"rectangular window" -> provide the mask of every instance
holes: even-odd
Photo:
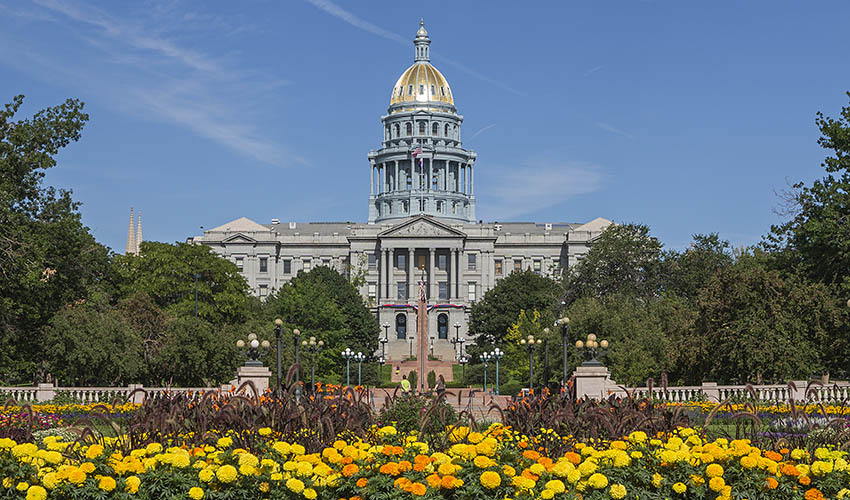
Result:
[[[439,292],[438,298],[442,300],[447,300],[448,298],[448,283],[446,282],[439,282],[438,285],[438,294]]]
[[[533,271],[538,274],[540,274],[542,270],[542,264],[541,260],[534,260],[533,263]]]
[[[236,257],[235,262],[237,268],[240,273],[244,270],[244,261],[243,257]]]
[[[288,275],[291,274],[291,259],[284,259],[283,262],[283,270],[284,274]]]
[[[376,268],[377,257],[375,253],[372,253],[368,254],[368,269],[371,270],[377,269]]]
[[[260,284],[262,285],[259,285],[259,297],[262,298],[266,298],[268,295],[268,286],[264,284]]]
[[[494,274],[497,276],[501,276],[503,273],[503,260],[499,259],[498,259],[494,261]]]
[[[311,259],[304,259],[303,262],[303,269],[305,272],[309,272],[311,270],[312,264]]]
[[[522,270],[522,260],[520,259],[514,259],[513,263],[514,265],[514,272],[521,272]]]
[[[475,254],[468,254],[468,270],[472,271],[476,270],[477,259],[477,255]]]
[[[404,254],[399,253],[396,257],[397,261],[397,269],[401,270],[405,270],[407,266],[407,264],[406,260],[407,256]]]
[[[468,285],[468,302],[474,302],[476,299],[476,283],[474,282],[469,282]]]
[[[268,258],[262,256],[259,260],[259,272],[264,273],[268,272]]]
[[[376,299],[377,288],[376,283],[372,282],[371,281],[368,285],[368,295],[369,299],[374,300]]]
[[[447,255],[442,254],[437,256],[437,265],[438,269],[445,270],[447,270]]]
[[[398,281],[397,284],[397,299],[403,301],[407,300],[407,281]]]

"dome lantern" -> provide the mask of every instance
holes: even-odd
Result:
[[[429,47],[431,42],[427,31],[424,26],[424,20],[420,18],[420,26],[414,41],[415,49],[415,54],[414,61],[417,62],[422,61],[426,62],[430,61]]]

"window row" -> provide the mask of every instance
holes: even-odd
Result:
[[[457,138],[458,126],[447,123],[443,125],[437,122],[432,122],[430,129],[430,136],[437,137],[444,137],[452,139]],[[400,124],[397,123],[391,126],[387,124],[386,129],[386,140],[402,137]],[[426,121],[417,121],[418,132],[417,136],[428,136],[428,127]],[[410,121],[405,124],[405,136],[409,137],[413,136],[414,126]]]
[[[450,206],[451,210],[451,214],[456,215],[463,210],[463,205],[458,202],[454,202],[448,203],[443,200],[436,200],[436,213],[448,213],[446,209]],[[382,216],[391,215],[393,214],[393,203],[388,201],[386,202],[378,202],[378,215]],[[427,200],[423,199],[418,199],[415,203],[418,207],[418,213],[427,212]],[[401,206],[398,214],[410,214],[408,201],[401,201]],[[410,189],[410,183],[408,179],[408,189]]]
[[[258,258],[259,267],[258,272],[261,273],[268,273],[269,269],[268,265],[270,260],[267,256]],[[292,274],[292,259],[287,258],[281,260],[283,269],[281,274],[288,275]],[[301,258],[302,270],[309,271],[312,269],[313,259],[307,258]],[[238,271],[240,272],[244,272],[244,257],[235,257],[234,261]],[[321,258],[318,265],[332,267],[332,258]]]
[[[408,293],[408,285],[407,281],[396,281],[396,287],[397,291],[396,300],[405,301],[411,298]],[[444,281],[437,282],[438,294],[438,300],[449,300],[450,290],[448,282]],[[474,302],[477,300],[478,288],[476,282],[467,282],[467,302]],[[377,299],[377,283],[373,282],[369,282],[367,286],[368,290],[368,297],[373,301]],[[426,293],[431,288],[426,286]]]
[[[511,272],[522,272],[524,258],[504,259],[498,258],[494,260],[494,274],[497,276],[504,276],[507,266],[511,266]],[[552,258],[551,269],[543,269],[544,264],[543,259],[532,259],[530,268],[534,273],[542,274],[545,272],[551,274],[556,274],[560,272],[560,257],[556,256]]]
[[[403,313],[396,314],[395,323],[395,327],[396,335],[398,340],[403,340],[407,339],[407,314]],[[437,339],[448,339],[449,327],[448,315],[445,313],[440,313],[437,318]]]
[[[424,95],[426,90],[426,84],[419,84],[418,87],[412,84],[408,84],[407,89],[407,96],[415,96],[418,89],[418,95]],[[445,86],[439,86],[440,92],[439,96],[444,98],[451,94],[449,89],[448,93]],[[433,83],[430,86],[430,94],[433,98],[437,96],[436,87]],[[398,87],[397,94],[398,97],[404,97],[404,85]]]

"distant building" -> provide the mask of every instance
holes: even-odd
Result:
[[[454,96],[445,77],[430,63],[428,34],[421,22],[414,43],[414,64],[405,71],[393,87],[388,114],[382,118],[384,136],[381,149],[369,152],[370,182],[368,222],[283,222],[273,218],[270,224],[260,224],[244,217],[205,231],[187,241],[208,245],[217,253],[235,263],[257,296],[264,298],[302,270],[325,264],[347,275],[362,275],[366,281],[359,291],[368,300],[380,324],[388,324],[388,360],[396,361],[405,358],[415,348],[417,283],[424,279],[429,300],[429,330],[435,356],[452,361],[456,353],[452,341],[457,333],[466,339],[469,307],[505,276],[517,270],[530,270],[545,275],[559,274],[563,268],[574,265],[587,252],[589,245],[611,222],[601,217],[587,223],[475,222],[474,169],[476,154],[461,147],[461,116],[456,113]]]
[[[137,228],[134,231],[134,212],[131,206],[130,212],[129,225],[128,229],[127,242],[125,248],[125,255],[139,255],[140,251],[140,246],[143,240],[141,217],[140,212],[138,216]]]

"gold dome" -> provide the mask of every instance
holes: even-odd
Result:
[[[413,104],[442,103],[454,106],[453,96],[447,80],[433,65],[426,61],[417,61],[400,76],[393,88],[390,105],[409,103]]]

